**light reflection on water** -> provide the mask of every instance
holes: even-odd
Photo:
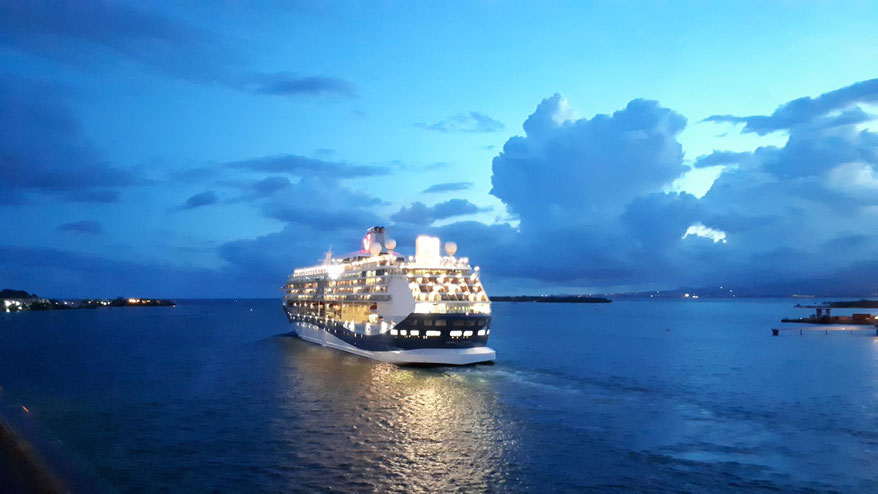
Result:
[[[295,339],[280,338],[290,379],[295,379],[297,392],[288,396],[290,412],[307,411],[299,416],[301,424],[295,430],[283,425],[276,432],[288,436],[291,442],[301,440],[303,430],[311,439],[313,448],[294,450],[295,460],[330,474],[309,487],[317,488],[332,485],[342,490],[363,489],[375,491],[430,492],[505,490],[511,488],[507,452],[515,444],[510,436],[502,407],[494,393],[470,373],[461,373],[449,368],[409,368],[374,362],[311,345]]]

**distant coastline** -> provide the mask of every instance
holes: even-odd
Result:
[[[101,299],[97,298],[87,299],[54,299],[42,298],[37,295],[20,290],[4,289],[0,291],[0,310],[7,312],[61,310],[84,309],[93,309],[111,307],[176,306],[176,301],[165,299],[143,298],[130,298],[118,297],[110,299]]]
[[[833,308],[878,308],[878,300],[872,300],[863,299],[856,301],[840,301],[826,302],[826,306]]]
[[[570,296],[566,295],[562,296],[552,295],[547,296],[497,296],[491,297],[491,302],[525,302],[548,303],[608,303],[612,302],[610,299],[602,297],[580,296]]]

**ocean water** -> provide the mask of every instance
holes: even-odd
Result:
[[[343,492],[563,492],[588,490],[759,491],[878,491],[878,338],[870,331],[769,335],[783,315],[797,315],[793,299],[701,301],[625,301],[591,305],[496,303],[490,344],[498,353],[496,364],[462,368],[407,368],[375,362],[284,336],[290,330],[277,300],[182,301],[176,308],[139,308],[0,314],[0,383],[8,400],[17,401],[114,488],[123,492],[199,491],[246,492],[338,491]]]

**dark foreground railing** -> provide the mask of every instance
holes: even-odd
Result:
[[[30,410],[24,406],[6,401],[0,388],[0,492],[77,493],[98,493],[111,492],[110,488],[83,462],[70,453],[62,443],[37,422]]]

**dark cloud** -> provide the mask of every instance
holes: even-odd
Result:
[[[256,93],[283,96],[320,96],[329,95],[349,97],[356,96],[356,88],[351,82],[334,77],[306,76],[298,76],[288,73],[277,73],[275,74],[266,74],[255,76],[248,86],[250,90]]]
[[[120,2],[110,1],[91,2],[5,2],[0,19],[0,43],[21,52],[91,69],[111,65],[114,58],[132,61],[167,75],[203,82],[216,82],[229,81],[234,75],[226,68],[241,63],[234,55],[232,43],[218,36],[207,33],[163,15]]]
[[[654,258],[659,255],[672,251],[678,244],[689,226],[701,220],[698,200],[690,194],[684,193],[654,193],[636,198],[629,203],[620,218],[622,222],[627,229],[629,237],[633,240],[632,246],[647,254],[653,254]]]
[[[461,199],[451,199],[431,206],[427,206],[421,202],[415,202],[407,207],[403,207],[397,212],[390,216],[392,220],[399,223],[406,223],[420,225],[428,225],[438,220],[464,215],[490,211],[490,208],[481,208],[467,200]]]
[[[339,220],[339,223],[326,223],[315,221],[308,215],[302,215],[302,222],[289,222],[281,231],[249,239],[243,239],[225,243],[219,249],[220,256],[228,265],[228,272],[248,286],[260,287],[258,294],[263,295],[278,293],[286,275],[293,269],[297,267],[317,264],[322,258],[325,251],[332,247],[337,255],[355,251],[361,248],[360,240],[368,227],[374,224],[366,217],[358,218],[355,212],[350,216],[324,219]],[[315,212],[318,216],[325,213]]]
[[[282,190],[289,188],[292,184],[287,177],[279,176],[271,176],[251,184],[250,189],[254,195],[262,197],[271,195]]]
[[[286,72],[253,75],[249,63],[238,47],[243,42],[218,33],[209,32],[155,11],[117,1],[89,2],[4,2],[0,11],[0,44],[19,52],[89,69],[110,67],[119,60],[132,62],[165,75],[199,83],[214,83],[259,94],[286,96],[355,95],[354,84],[336,77],[297,75]]]
[[[420,129],[441,132],[451,132],[482,133],[497,132],[505,128],[503,123],[485,114],[476,111],[472,111],[468,113],[454,115],[443,120],[432,124],[420,123],[415,123],[414,126]]]
[[[265,293],[265,288],[250,285],[250,278],[240,277],[232,270],[194,268],[190,265],[181,266],[155,261],[137,261],[121,260],[63,249],[0,245],[0,270],[9,286],[33,286],[41,296],[63,298],[109,297],[124,296],[175,298],[185,294],[197,294],[201,296],[234,297],[248,294]]]
[[[695,161],[694,165],[696,168],[737,164],[745,160],[750,157],[752,153],[748,152],[715,151],[707,155],[698,157]]]
[[[470,182],[447,182],[449,183],[444,183],[434,184],[426,189],[421,193],[437,193],[454,191],[458,191],[470,189],[474,184]]]
[[[349,209],[332,208],[328,210],[324,209],[304,206],[287,205],[283,206],[273,205],[265,209],[266,216],[293,224],[302,225],[315,229],[322,229],[328,231],[347,229],[363,228],[363,225],[371,225],[381,223],[380,219],[375,214],[361,208]]]
[[[276,155],[226,163],[224,166],[232,168],[267,173],[284,173],[297,176],[314,176],[327,177],[339,179],[376,176],[389,174],[391,170],[387,166],[364,165],[356,165],[340,162],[333,162],[296,155]]]
[[[57,86],[0,74],[0,170],[2,177],[0,184],[0,196],[6,195],[16,202],[27,202],[34,193],[49,195],[61,201],[86,202],[114,202],[118,200],[118,188],[146,182],[128,171],[108,164],[82,134],[64,89]]]
[[[65,192],[59,196],[65,201],[85,203],[115,203],[120,201],[120,194],[118,190],[98,189],[93,190],[80,190]]]
[[[210,205],[217,203],[219,199],[215,192],[211,190],[208,190],[189,197],[183,204],[178,207],[178,210],[185,210],[197,208]]]
[[[815,98],[805,97],[788,102],[777,108],[772,114],[767,116],[759,115],[742,117],[731,115],[714,115],[704,120],[716,122],[744,123],[743,132],[754,132],[760,135],[779,130],[787,130],[806,125],[828,126],[845,125],[861,122],[870,119],[865,113],[858,109],[828,118],[821,118],[833,112],[846,109],[858,103],[878,103],[878,78],[855,83],[846,87],[825,93]]]
[[[67,223],[58,226],[57,229],[61,231],[91,234],[95,235],[103,233],[103,228],[99,222],[91,220],[84,220],[75,222]]]
[[[370,225],[380,223],[379,218],[370,210],[375,206],[384,204],[380,199],[368,193],[356,190],[333,178],[317,175],[303,177],[283,189],[283,193],[274,194],[260,204],[262,213],[266,217],[314,229],[335,230],[349,228],[364,228],[363,224]]]

